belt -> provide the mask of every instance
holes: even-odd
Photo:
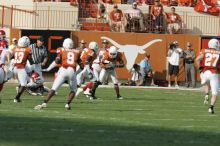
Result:
[[[195,62],[193,61],[187,61],[186,59],[185,63],[188,64],[193,64]]]

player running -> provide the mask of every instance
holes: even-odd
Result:
[[[220,55],[219,46],[219,41],[216,39],[211,39],[208,43],[208,49],[202,49],[199,55],[196,59],[196,62],[199,67],[201,74],[200,73],[201,80],[201,84],[206,87],[206,92],[207,94],[209,90],[208,88],[209,84],[211,89],[212,94],[211,101],[208,111],[209,113],[214,114],[214,108],[216,101],[218,93],[219,82],[218,79],[217,67],[219,60]],[[208,101],[208,99],[206,95],[205,102],[203,103],[207,103]]]
[[[55,93],[61,86],[65,81],[67,81],[69,85],[70,91],[69,96],[65,105],[65,107],[68,111],[69,110],[71,109],[70,104],[75,96],[75,95],[77,88],[76,74],[75,72],[77,64],[81,64],[80,61],[80,51],[75,49],[73,49],[74,44],[72,40],[73,39],[68,38],[66,39],[65,39],[63,43],[63,47],[58,49],[57,52],[58,55],[57,56],[55,61],[57,65],[58,64],[61,63],[61,66],[59,70],[58,75],[55,80],[51,89],[47,95],[44,99],[43,103],[34,107],[38,110],[41,109],[46,108],[49,101],[55,94]]]

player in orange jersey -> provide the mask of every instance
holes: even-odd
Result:
[[[199,68],[201,73],[200,75],[201,79],[201,83],[205,88],[206,91],[204,92],[208,93],[209,89],[208,86],[210,85],[211,90],[212,94],[210,106],[208,110],[209,113],[214,114],[214,105],[215,105],[218,93],[218,89],[219,85],[217,69],[218,69],[220,57],[219,45],[219,41],[216,39],[211,39],[208,43],[208,49],[202,49],[199,55],[196,59],[196,62]],[[207,104],[208,102],[208,98],[206,95],[204,103]],[[202,66],[201,64],[202,61]]]
[[[75,49],[73,49],[74,44],[72,40],[73,39],[68,38],[66,39],[65,39],[63,43],[63,47],[58,49],[57,52],[58,55],[57,56],[55,61],[57,65],[58,64],[61,63],[61,66],[58,72],[58,75],[53,84],[52,88],[44,99],[44,102],[41,104],[34,107],[38,110],[47,107],[47,104],[51,98],[55,95],[55,93],[61,86],[65,81],[67,81],[69,85],[70,91],[69,96],[65,105],[66,110],[70,110],[70,104],[75,96],[75,94],[77,89],[76,72],[75,74],[77,64],[80,64],[80,51]]]
[[[22,36],[18,41],[18,47],[15,48],[11,50],[9,50],[9,58],[12,57],[14,58],[14,72],[20,84],[18,89],[17,94],[14,99],[14,103],[21,102],[21,101],[20,97],[24,91],[27,85],[28,79],[28,72],[25,68],[27,61],[27,60],[31,60],[31,49],[27,46],[29,46],[30,42],[29,38],[26,36]]]

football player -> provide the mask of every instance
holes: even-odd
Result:
[[[75,72],[77,64],[81,64],[80,57],[80,51],[75,49],[73,49],[74,44],[72,40],[73,39],[68,38],[66,39],[65,39],[63,43],[63,47],[58,49],[57,51],[56,64],[62,63],[61,64],[61,66],[59,70],[58,75],[53,84],[52,88],[44,99],[43,103],[34,107],[38,110],[41,109],[46,108],[49,101],[54,95],[56,91],[60,88],[63,83],[67,80],[70,90],[69,96],[65,105],[65,107],[68,111],[69,110],[71,109],[70,104],[74,97],[77,89],[77,85],[76,76]]]
[[[43,95],[44,92],[49,92],[50,89],[48,87],[44,86],[42,86],[41,78],[39,74],[40,73],[34,72],[33,71],[29,80],[29,83],[27,85],[27,89],[26,91],[31,95],[35,95],[35,96],[39,95]]]
[[[99,80],[99,75],[101,71],[101,66],[100,64],[103,57],[103,55],[106,50],[102,48],[103,49],[99,49],[97,54],[98,54],[95,60],[93,61],[92,66],[92,71],[93,75],[94,75],[92,80],[94,80],[91,82],[87,83],[85,87],[81,88],[80,87],[77,89],[76,96],[78,96],[83,90],[84,92],[84,94],[87,95],[89,94],[89,91],[93,85],[93,83],[94,81],[97,82],[100,84],[102,83]]]
[[[27,46],[29,46],[30,42],[29,38],[26,36],[22,36],[18,41],[18,47],[15,48],[11,50],[8,51],[10,51],[9,56],[14,58],[14,71],[16,75],[20,85],[16,96],[15,95],[14,101],[15,103],[20,102],[21,102],[21,100],[20,98],[25,89],[27,85],[28,74],[25,68],[27,61],[27,60],[31,60],[31,49]]]
[[[198,57],[197,55],[196,62],[197,64],[201,73],[200,75],[201,79],[201,84],[206,87],[205,88],[206,91],[204,92],[208,93],[209,89],[208,86],[210,85],[211,90],[212,94],[211,101],[208,111],[209,113],[214,114],[214,105],[215,105],[218,93],[218,89],[219,85],[218,77],[217,68],[219,64],[220,51],[219,50],[219,41],[216,39],[211,39],[208,43],[208,49],[202,49],[199,55]],[[208,102],[208,98],[206,95],[204,103],[206,103]]]
[[[7,46],[7,41],[4,40],[0,41],[0,93],[2,89],[4,84],[7,80],[5,68],[7,56],[7,51],[6,44]],[[1,104],[1,100],[0,98],[0,102]]]
[[[93,79],[94,75],[93,74],[92,67],[91,67],[93,62],[97,55],[96,55],[98,48],[98,44],[95,42],[90,42],[89,45],[89,47],[84,49],[80,57],[80,58],[82,61],[82,63],[84,67],[84,69],[80,71],[77,75],[77,86],[80,87],[83,82],[83,81],[87,76],[90,80]],[[77,95],[81,92],[83,91],[82,88],[78,88]]]
[[[111,46],[108,53],[107,51],[106,51],[103,56],[103,58],[101,62],[102,64],[102,69],[100,73],[99,79],[102,84],[106,78],[106,76],[110,76],[114,84],[114,88],[116,92],[117,98],[118,99],[123,99],[119,92],[119,87],[117,78],[115,69],[124,67],[124,61],[122,59],[122,54],[119,52],[117,52],[117,48],[115,46]],[[99,82],[95,82],[94,85],[90,91],[92,99],[96,99],[95,94],[96,88],[100,85]]]

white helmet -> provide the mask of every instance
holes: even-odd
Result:
[[[21,37],[18,41],[18,46],[21,47],[28,47],[30,44],[30,39],[26,36]]]
[[[211,39],[210,41],[209,39],[208,46],[209,48],[213,48],[217,50],[219,50],[219,45],[220,47],[219,42],[217,39]]]
[[[74,44],[72,39],[68,38],[66,38],[63,43],[63,47],[69,49],[73,49]]]
[[[111,46],[109,50],[109,54],[110,58],[116,58],[117,54],[117,48],[115,46]]]
[[[98,44],[95,42],[90,42],[89,44],[89,48],[95,51],[96,53],[98,49]]]

